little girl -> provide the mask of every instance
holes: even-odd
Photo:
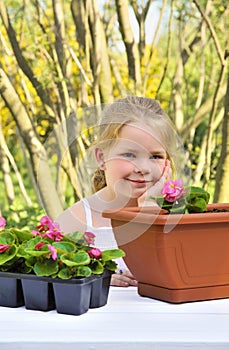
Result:
[[[134,96],[128,96],[104,108],[99,126],[96,144],[94,148],[94,153],[98,166],[93,179],[95,193],[89,197],[81,200],[64,211],[56,220],[60,225],[62,231],[66,233],[76,231],[89,231],[95,233],[95,246],[103,250],[117,248],[117,244],[112,229],[110,220],[101,216],[104,210],[110,208],[121,208],[129,206],[156,205],[151,201],[147,202],[150,195],[160,195],[164,182],[170,179],[176,167],[176,159],[178,143],[176,133],[169,119],[156,100]],[[137,282],[126,266],[123,260],[119,258],[117,273],[113,274],[111,284],[118,286],[136,286]]]

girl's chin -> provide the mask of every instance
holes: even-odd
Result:
[[[130,195],[130,200],[136,200],[136,201],[141,197],[144,195],[145,191],[136,193],[132,193],[131,197]]]

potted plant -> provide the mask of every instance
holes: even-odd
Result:
[[[90,232],[81,233],[77,232],[65,235],[61,232],[57,223],[53,222],[51,218],[47,216],[43,216],[35,230],[29,231],[24,229],[12,228],[5,228],[6,224],[6,220],[0,216],[0,305],[14,307],[25,305],[27,309],[33,309],[46,311],[56,308],[57,312],[77,315],[86,312],[89,307],[99,307],[106,304],[109,288],[111,273],[116,270],[116,264],[114,259],[124,256],[123,250],[117,249],[102,251],[92,246],[94,242],[94,234]]]
[[[107,210],[102,214],[106,217],[110,217],[118,245],[126,254],[124,260],[138,281],[138,292],[141,296],[145,296],[165,301],[176,303],[201,300],[205,300],[229,297],[229,204],[207,204],[209,200],[209,194],[202,189],[195,187],[184,188],[182,179],[166,183],[162,191],[162,196],[152,198],[157,202],[158,206],[126,208],[119,210]]]

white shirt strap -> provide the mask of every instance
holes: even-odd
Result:
[[[87,228],[91,228],[92,226],[92,214],[90,206],[88,200],[85,198],[84,197],[81,201],[83,202],[85,213]]]

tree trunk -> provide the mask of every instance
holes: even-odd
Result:
[[[146,33],[145,22],[148,12],[153,1],[154,0],[149,0],[147,1],[145,6],[144,7],[141,3],[138,7],[138,4],[136,0],[131,0],[130,2],[136,17],[139,27],[139,44],[138,46],[139,48],[140,62],[142,62],[142,58],[144,57],[144,54],[146,42],[145,37],[146,39]],[[140,10],[139,8],[140,6]]]
[[[80,46],[80,54],[86,62],[86,70],[90,73],[93,78],[93,85],[92,90],[94,97],[95,104],[99,105],[101,103],[111,103],[113,100],[113,95],[111,73],[111,68],[104,27],[102,24],[98,7],[97,1],[93,0],[82,1],[72,0],[71,5],[72,13],[76,28],[76,36]]]
[[[185,141],[187,138],[189,134],[190,129],[197,128],[200,123],[205,119],[210,112],[212,107],[212,97],[211,97],[206,100],[194,114],[193,116],[188,119],[180,132],[183,141]],[[218,95],[218,103],[220,103],[223,99],[225,95],[226,91],[226,83],[223,83]]]
[[[207,189],[209,183],[211,172],[210,173],[211,167],[211,163],[212,145],[213,126],[216,109],[217,109],[219,101],[219,93],[221,89],[224,78],[224,76],[226,65],[222,65],[220,73],[216,87],[215,93],[214,93],[212,106],[210,114],[209,119],[207,134],[207,139],[205,165],[204,177],[203,184],[205,189]]]
[[[63,9],[62,0],[53,0],[53,9],[55,24],[55,45],[54,62],[56,56],[56,68],[58,77],[58,81],[57,83],[59,95],[60,95],[59,110],[62,110],[62,120],[68,117],[73,111],[76,112],[76,99],[73,86],[71,82],[72,62],[72,58],[67,45],[67,41],[65,33],[66,32],[65,27],[64,14]]]
[[[4,149],[3,144],[3,137],[1,130],[0,131],[0,168],[2,171],[4,186],[5,188],[6,198],[9,206],[13,203],[15,196],[13,183],[11,178],[10,171],[9,161]],[[1,123],[0,125],[0,130],[1,128]]]
[[[30,198],[27,193],[26,189],[24,185],[22,177],[15,161],[14,158],[10,152],[6,142],[5,138],[1,129],[1,122],[0,125],[0,152],[1,156],[0,159],[0,163],[2,163],[2,168],[6,191],[9,203],[11,205],[14,199],[14,194],[13,181],[11,180],[10,171],[10,165],[11,165],[14,171],[18,181],[19,187],[24,198],[28,206],[32,206],[32,202]]]
[[[177,67],[174,78],[173,87],[173,96],[174,116],[174,123],[179,133],[182,129],[184,124],[184,117],[183,102],[182,85],[184,70],[183,63],[181,55],[178,59]]]
[[[44,208],[50,216],[54,218],[58,216],[63,210],[56,190],[53,181],[48,163],[45,149],[39,140],[26,110],[20,100],[19,97],[9,79],[1,67],[0,68],[0,92],[5,103],[12,115],[18,127],[20,133],[26,145],[30,155],[33,166],[33,171],[37,181],[41,199]]]
[[[229,179],[229,75],[228,73],[227,90],[225,97],[225,102],[224,104],[225,108],[223,124],[222,133],[222,144],[221,153],[217,169],[216,180],[215,190],[214,197],[214,202],[229,202],[229,193],[228,189]]]
[[[137,92],[139,88],[140,90],[141,84],[140,63],[140,59],[137,45],[135,41],[130,22],[129,17],[128,0],[116,0],[116,7],[117,11],[120,30],[124,43],[126,49],[128,65],[129,78],[133,80],[135,84],[135,89]]]
[[[101,22],[97,1],[91,0],[91,9],[89,17],[89,21],[91,30],[92,42],[92,63],[93,71],[95,79],[96,87],[98,84],[101,101],[96,101],[95,99],[96,104],[101,103],[112,103],[113,99],[112,83],[111,74],[110,60],[108,55],[108,51],[105,33],[104,28]]]
[[[194,184],[197,186],[202,186],[201,179],[204,172],[205,161],[207,142],[207,134],[205,133],[201,141],[200,150],[197,165],[194,174]],[[213,125],[213,132],[217,129],[222,122],[223,118],[224,111],[223,108],[222,108],[215,119]]]
[[[16,34],[12,26],[5,6],[3,2],[4,1],[0,1],[0,15],[2,19],[3,24],[5,28],[9,39],[16,59],[19,66],[31,82],[37,92],[38,95],[43,103],[46,110],[49,115],[54,116],[54,113],[51,107],[52,104],[49,98],[49,95],[43,90],[42,85],[38,80],[28,64],[28,63],[24,56],[23,55],[18,43],[16,36]]]

